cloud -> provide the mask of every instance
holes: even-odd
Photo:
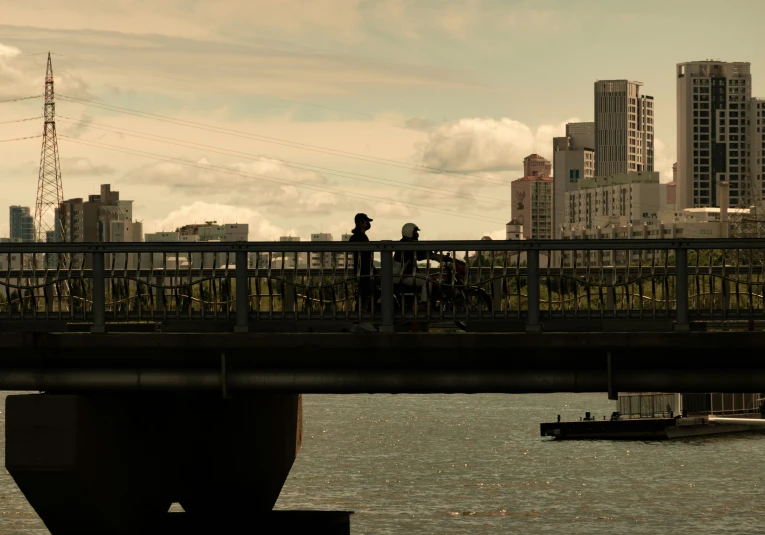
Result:
[[[37,91],[34,91],[31,77],[27,76],[23,71],[13,65],[15,58],[20,55],[21,51],[20,49],[0,43],[0,98],[12,98],[25,97],[38,92],[42,86],[43,76]]]
[[[194,198],[203,198],[234,206],[245,206],[271,210],[278,209],[280,214],[295,214],[304,215],[329,214],[338,204],[338,199],[330,192],[309,188],[313,186],[326,184],[327,180],[319,173],[286,167],[276,160],[228,163],[212,163],[206,157],[196,161],[196,167],[172,162],[162,162],[142,167],[127,174],[120,182],[132,184],[168,188],[171,194]],[[306,189],[298,187],[301,185],[310,186]]]
[[[467,118],[443,124],[433,129],[427,142],[417,147],[418,160],[425,166],[453,171],[472,172],[485,172],[515,170],[522,167],[523,158],[532,153],[538,153],[550,159],[552,155],[552,138],[564,135],[566,122],[576,122],[578,119],[570,119],[555,125],[541,125],[535,131],[524,123],[508,118],[497,119],[485,118]]]
[[[294,229],[285,229],[273,224],[261,212],[249,208],[218,203],[210,203],[203,201],[197,201],[188,205],[184,205],[173,211],[163,218],[143,221],[143,231],[148,233],[164,231],[173,231],[177,228],[186,224],[201,223],[208,221],[216,221],[221,224],[236,223],[244,223],[249,225],[249,241],[268,241],[277,240],[281,236],[295,234]]]
[[[93,120],[92,117],[85,113],[79,118],[77,123],[65,126],[65,132],[67,136],[74,138],[79,138],[85,133],[89,130],[89,127]]]
[[[655,138],[654,145],[654,170],[660,173],[660,180],[663,182],[672,182],[672,167],[676,160],[676,151],[669,147],[666,143],[659,139]]]
[[[21,54],[21,52],[18,48],[0,43],[0,58],[12,58]]]
[[[62,175],[67,176],[97,176],[110,175],[115,173],[115,169],[106,164],[94,165],[89,158],[83,157],[62,157],[60,161],[61,165]]]
[[[406,127],[414,130],[423,131],[429,131],[433,128],[434,124],[430,119],[421,117],[413,117],[406,120],[404,123]]]

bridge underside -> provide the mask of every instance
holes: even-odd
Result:
[[[16,333],[0,334],[0,389],[46,392],[42,394],[8,396],[6,411],[6,467],[53,534],[213,533],[249,525],[254,533],[284,532],[349,533],[348,513],[316,511],[294,517],[271,511],[295,458],[301,435],[300,393],[459,393],[608,392],[612,397],[619,391],[716,392],[760,392],[765,384],[764,332],[688,332],[680,333],[581,333],[577,334],[447,333],[350,334]],[[187,513],[169,524],[168,506],[178,501]]]
[[[765,359],[760,358],[765,342],[764,332],[680,332],[676,333],[547,333],[543,334],[483,333],[310,334],[306,333],[266,334],[117,333],[103,334],[71,333],[8,333],[0,335],[0,389],[68,393],[191,393],[225,395],[232,393],[513,393],[650,391],[687,392],[760,392],[765,382]]]

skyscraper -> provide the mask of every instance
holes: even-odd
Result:
[[[35,242],[35,237],[34,217],[30,213],[30,208],[21,206],[10,206],[9,210],[10,222],[10,239],[25,242]]]
[[[734,207],[751,202],[749,198],[750,173],[749,144],[755,136],[752,127],[751,138],[747,138],[749,111],[751,105],[756,112],[757,103],[751,104],[751,83],[750,62],[695,61],[677,64],[677,190],[676,194],[677,210],[696,207],[717,207],[717,183],[724,180],[729,182],[729,204]]]
[[[578,190],[578,180],[594,178],[595,168],[595,125],[592,121],[587,123],[567,123],[566,128],[566,136],[553,138],[553,160],[554,178],[552,215],[553,219],[553,237],[557,239],[561,237],[561,226],[564,221],[566,192]]]
[[[596,146],[595,176],[599,177],[641,171],[653,171],[654,147],[654,114],[653,97],[640,94],[641,82],[622,80],[601,80],[594,83],[595,138]]]

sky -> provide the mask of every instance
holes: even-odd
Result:
[[[510,217],[510,182],[522,175],[522,158],[533,152],[552,157],[552,137],[563,135],[566,122],[593,121],[593,83],[600,79],[636,79],[655,100],[656,170],[669,182],[676,152],[675,64],[708,58],[752,62],[753,95],[765,97],[765,49],[761,32],[765,3],[760,0],[713,1],[497,0],[163,0],[69,0],[0,0],[0,209],[6,215],[8,204],[35,206],[41,138],[7,141],[42,134],[42,99],[2,102],[42,94],[47,53],[51,51],[55,78],[57,126],[65,198],[97,194],[101,183],[110,183],[123,199],[134,199],[134,215],[151,233],[195,222],[248,223],[253,242],[329,231],[336,239],[351,230],[355,213],[364,212],[374,219],[371,239],[399,239],[402,224],[413,221],[422,228],[421,239],[477,239],[487,234],[499,240]],[[0,237],[8,236],[8,216],[0,215]]]

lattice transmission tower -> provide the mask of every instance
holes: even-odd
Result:
[[[55,215],[63,199],[64,201],[55,122],[54,82],[50,52],[48,56],[44,93],[45,98],[44,111],[44,127],[36,202],[35,219],[35,225],[37,241],[46,242],[48,232],[53,231],[56,241],[66,241],[65,219],[61,216],[57,222]]]

